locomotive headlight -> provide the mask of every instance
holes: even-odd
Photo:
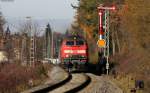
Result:
[[[66,57],[69,57],[69,55],[66,55]]]
[[[71,50],[64,50],[64,53],[73,53],[73,51]]]
[[[77,50],[77,53],[86,53],[86,50]]]

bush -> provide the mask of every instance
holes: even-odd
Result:
[[[32,82],[39,80],[41,80],[46,77],[46,71],[43,66],[44,65],[40,65],[33,67],[27,67],[15,64],[0,64],[1,65],[0,68],[0,93],[14,93],[23,91],[23,90],[32,87],[29,84],[29,80],[35,80]]]

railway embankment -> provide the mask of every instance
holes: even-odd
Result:
[[[28,90],[23,91],[22,93],[32,93],[43,92],[47,92],[58,87],[59,86],[63,84],[69,80],[71,79],[71,77],[66,71],[61,68],[57,66],[53,66],[55,67],[52,67],[51,71],[48,71],[47,76],[48,74],[49,79],[45,80],[45,82],[43,82],[43,84],[36,86]]]
[[[89,73],[86,74],[91,78],[91,81],[89,85],[85,88],[83,89],[85,90],[82,90],[78,93],[123,93],[122,89],[120,88],[113,82],[112,81],[108,76],[103,75],[99,76]]]
[[[85,84],[89,85],[87,84],[88,78],[87,80],[87,75],[80,73],[74,73],[76,74],[71,74],[71,78],[72,77],[70,81],[67,82],[61,86],[56,87],[58,88],[51,90],[53,91],[49,91],[49,93],[76,93],[81,90],[86,86]]]

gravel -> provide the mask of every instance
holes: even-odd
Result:
[[[68,75],[67,74],[62,68],[55,66],[55,68],[54,66],[50,72],[48,72],[48,76],[51,78],[44,83],[47,84],[54,82],[57,82],[65,79],[65,77],[66,79]]]
[[[123,91],[115,84],[111,81],[109,80],[110,79],[105,76],[97,76],[92,74],[88,74],[91,78],[91,83],[85,88],[78,93],[123,93]]]
[[[51,93],[64,93],[79,86],[84,82],[86,81],[86,77],[82,74],[72,74],[72,78],[71,81],[68,82],[64,85],[63,86],[53,90],[54,91],[48,92]]]

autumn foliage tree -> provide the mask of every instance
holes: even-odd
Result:
[[[149,38],[150,33],[149,28],[150,30],[149,24],[150,26],[150,7],[149,5],[150,1],[148,0],[131,0],[133,1],[129,0],[125,0],[125,3],[121,11],[120,12],[121,17],[122,21],[122,28],[124,29],[124,33],[125,33],[127,34],[126,38],[124,34],[124,37],[126,39],[126,43],[128,43],[128,45],[127,45],[129,49],[135,49],[144,48],[148,50],[150,50],[150,48],[147,46],[150,46],[150,36]]]
[[[89,46],[89,52],[93,55],[95,56],[93,52],[97,53],[96,44],[96,40],[98,39],[98,14],[97,7],[99,4],[103,4],[105,6],[115,5],[117,8],[115,12],[114,13],[110,13],[110,49],[111,55],[116,56],[117,57],[113,57],[113,61],[118,63],[121,64],[117,67],[121,68],[117,71],[127,72],[125,73],[130,73],[144,77],[141,79],[149,80],[145,78],[150,76],[147,74],[150,70],[150,66],[149,68],[150,62],[150,58],[149,54],[150,50],[150,22],[150,0],[80,0],[79,2],[79,6],[73,7],[77,9],[77,14],[76,16],[79,26],[87,35]],[[90,43],[92,42],[90,41],[95,41],[95,42]]]
[[[86,35],[86,37],[89,42],[88,41],[89,47],[89,55],[91,56],[89,56],[91,60],[89,61],[99,61],[97,60],[98,54],[98,50],[97,43],[96,45],[99,36],[98,33],[98,11],[97,7],[101,4],[103,4],[105,6],[112,6],[113,4],[120,5],[123,3],[123,0],[80,0],[79,5],[77,6],[73,6],[76,10],[77,8],[77,13],[76,18],[79,25],[79,26]],[[120,45],[119,41],[116,41],[116,45],[118,45],[116,50],[120,51]],[[116,37],[119,34],[115,34]],[[118,40],[119,37],[117,37],[117,40]],[[118,24],[117,21],[116,24]],[[115,16],[118,14],[114,15]],[[93,52],[94,50],[94,54]]]

